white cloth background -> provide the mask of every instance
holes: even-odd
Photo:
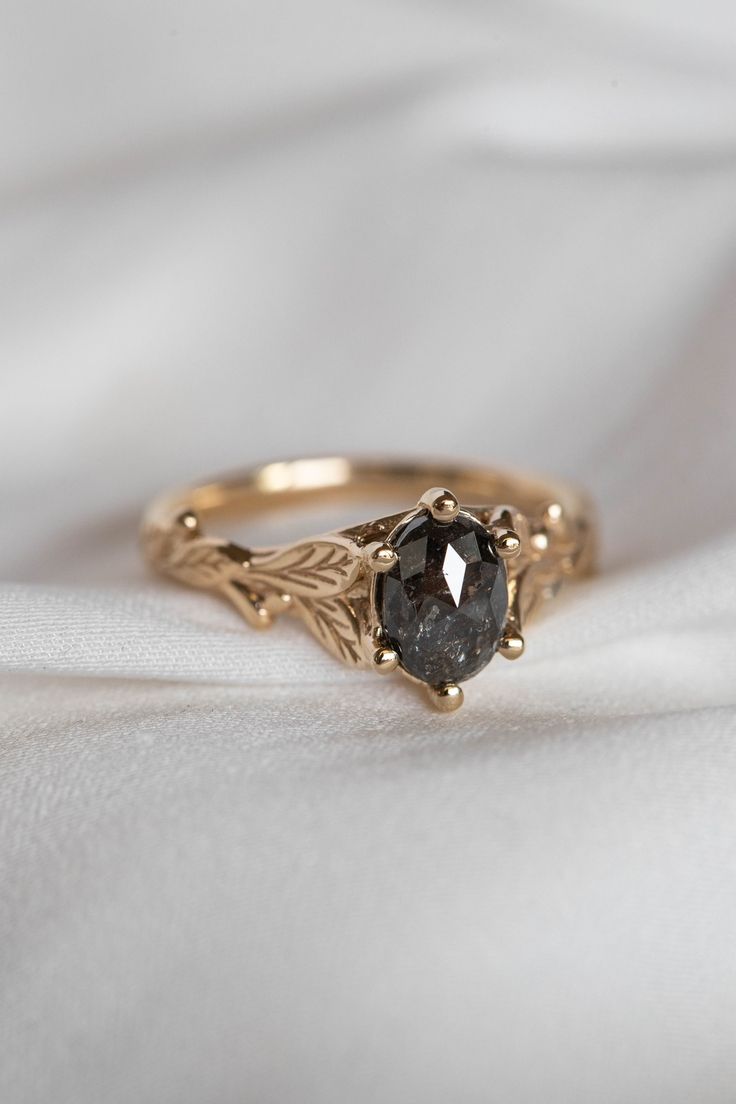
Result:
[[[728,0],[531,0],[527,3],[189,0],[2,0],[0,51],[0,519],[0,1099],[5,1104],[374,1104],[731,1104],[736,1097],[736,370],[736,18]],[[497,662],[468,688],[466,707],[453,718],[432,715],[405,685],[344,672],[294,623],[256,637],[214,599],[148,577],[136,554],[136,521],[146,498],[168,484],[274,457],[345,450],[448,454],[556,472],[585,481],[602,505],[604,571],[530,631],[528,655],[518,666]]]

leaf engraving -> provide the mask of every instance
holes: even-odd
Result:
[[[302,617],[313,634],[333,656],[353,667],[366,663],[362,648],[360,609],[361,598],[346,597],[361,573],[361,559],[340,541],[326,538],[272,551],[251,552],[236,545],[199,536],[189,538],[163,530],[150,528],[143,535],[144,552],[151,563],[160,571],[190,586],[220,590],[236,607],[249,623],[260,628],[267,627],[280,611],[269,604],[269,595],[289,595],[292,601],[292,611]]]
[[[237,571],[242,569],[234,559],[229,545],[207,538],[184,539],[162,529],[150,528],[142,534],[143,551],[150,563],[163,573],[191,586],[206,588],[216,587],[228,581]]]
[[[322,540],[297,545],[266,556],[254,555],[248,567],[248,578],[255,583],[287,592],[295,597],[326,597],[342,593],[350,587],[356,578],[360,569],[359,560],[343,544]]]
[[[349,664],[358,665],[362,664],[361,637],[359,619],[351,602],[343,596],[336,596],[319,600],[305,599],[297,599],[299,610],[304,621],[319,640],[335,657]]]
[[[232,576],[234,564],[219,542],[204,540],[196,540],[189,543],[180,544],[167,563],[167,572],[176,578],[190,585],[207,588],[215,587],[226,581]]]

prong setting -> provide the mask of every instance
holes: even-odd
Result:
[[[428,509],[433,519],[440,523],[447,524],[456,519],[460,509],[459,499],[446,488],[436,487],[428,490],[419,500],[418,507]]]
[[[513,529],[507,528],[500,528],[493,531],[494,545],[496,552],[502,559],[507,560],[518,556],[521,550],[521,540],[518,534]]]
[[[366,561],[369,567],[373,572],[380,573],[384,573],[390,571],[396,564],[398,559],[397,554],[393,548],[387,543],[370,546],[366,551]]]
[[[387,674],[396,670],[399,664],[399,657],[396,651],[388,647],[379,647],[374,652],[372,658],[374,669],[381,674]]]
[[[454,712],[462,706],[464,699],[464,694],[461,686],[455,683],[449,683],[438,686],[432,686],[428,687],[431,702],[437,710],[445,713]]]
[[[503,657],[509,660],[514,660],[519,658],[523,655],[525,647],[524,639],[520,632],[513,628],[509,628],[504,633],[499,643],[498,650]]]

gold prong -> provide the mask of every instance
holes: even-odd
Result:
[[[501,655],[508,660],[514,660],[519,658],[524,654],[525,643],[521,634],[516,629],[507,629],[501,639],[498,649]]]
[[[439,711],[446,712],[451,712],[457,710],[463,704],[464,696],[462,688],[458,685],[454,683],[447,683],[439,686],[428,687],[429,692],[432,703]]]
[[[447,488],[435,487],[424,493],[419,501],[418,506],[429,509],[433,519],[441,523],[449,523],[457,517],[460,507],[458,499]]]
[[[380,647],[374,652],[372,657],[374,668],[377,672],[383,674],[395,671],[399,663],[399,656],[394,650],[388,647]]]
[[[497,553],[502,559],[510,559],[518,555],[521,549],[521,541],[519,536],[513,529],[496,529],[493,534],[494,538],[494,546]]]
[[[378,573],[382,573],[390,571],[396,564],[398,560],[397,552],[388,544],[377,544],[366,549],[366,562],[371,570]]]

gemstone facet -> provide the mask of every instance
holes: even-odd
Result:
[[[394,531],[389,541],[398,556],[396,566],[376,579],[376,604],[386,644],[397,652],[402,667],[413,677],[433,685],[464,681],[475,675],[491,661],[502,635],[508,610],[508,591],[505,565],[495,552],[492,539],[482,525],[469,513],[461,511],[451,523],[435,521],[427,511],[421,511]]]

